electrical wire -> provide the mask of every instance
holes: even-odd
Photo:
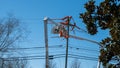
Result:
[[[77,47],[68,46],[71,50],[72,48],[78,50],[83,50],[95,52],[100,52],[97,50],[90,49]]]
[[[46,47],[30,47],[28,48],[8,48],[8,50],[33,50],[40,49],[44,49]],[[100,52],[97,50],[90,49],[78,47],[68,46],[70,50],[71,49],[82,50],[95,52]],[[65,46],[61,45],[55,45],[53,46],[49,46],[49,48],[65,48]]]
[[[77,50],[85,50],[85,51],[89,51],[90,52],[91,51],[91,52],[95,52],[95,53],[92,53],[92,54],[98,54],[98,52],[96,50],[90,50],[90,49],[87,49],[87,48],[85,49],[85,48],[72,47],[72,46],[69,46],[69,53],[82,54],[84,53],[76,52]],[[28,50],[28,49],[30,50],[33,49],[36,50],[37,49],[45,48],[46,47],[18,48],[18,49],[11,49],[16,51],[16,50],[24,50],[26,55],[35,55],[38,54],[38,55],[42,53],[42,54],[46,52],[44,51],[41,52],[40,50],[39,53],[37,53],[36,52],[32,50],[32,52],[35,52],[35,53],[31,53],[31,52],[29,53],[29,52],[26,52],[26,50]],[[49,52],[50,54],[55,54],[55,53],[63,53],[65,51],[60,49],[57,49],[57,51],[56,50],[55,51],[53,51],[55,49],[49,50]],[[56,48],[62,48],[62,49],[65,48],[63,45],[59,45],[59,46],[52,46],[52,48],[55,48],[56,49]],[[72,51],[70,49],[76,49],[76,51]],[[86,54],[85,55],[89,55],[89,53]],[[96,55],[93,55],[93,56],[96,56]],[[71,48],[72,47],[72,48]],[[14,52],[14,51],[13,51]],[[38,52],[38,51],[37,51]],[[97,53],[96,52],[97,52]],[[9,53],[8,53],[9,54]],[[90,55],[91,55],[91,54]]]
[[[39,55],[35,56],[29,56],[19,57],[15,57],[5,58],[1,58],[5,60],[3,61],[13,61],[15,58],[23,60],[28,60],[41,59],[45,59],[45,55],[40,56]],[[81,55],[69,54],[68,53],[68,58],[72,58],[83,59],[88,60],[97,61],[98,58],[85,56]],[[52,58],[55,59],[60,58],[64,58],[65,56],[65,54],[54,54],[56,55],[51,55],[48,57],[53,56]]]
[[[24,50],[33,49],[37,49],[46,48],[44,47],[31,47],[27,48],[8,48],[8,50]],[[49,46],[49,48],[53,48],[62,47],[64,45],[56,45],[52,46]]]

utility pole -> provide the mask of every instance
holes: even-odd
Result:
[[[48,18],[46,16],[44,19],[44,31],[45,41],[45,45],[46,51],[45,49],[46,53],[46,57],[45,62],[46,62],[45,67],[48,68],[49,68],[49,60],[48,47],[48,27],[47,29]]]
[[[97,68],[100,68],[101,63],[99,59],[98,62]]]
[[[69,30],[70,18],[68,18],[68,22],[67,29],[67,34],[68,38],[66,38],[66,53],[65,64],[65,68],[67,68],[68,58],[68,51],[69,39]]]
[[[68,58],[68,48],[69,42],[69,38],[75,38],[73,39],[83,40],[94,43],[101,46],[102,48],[102,45],[100,43],[93,40],[91,40],[79,37],[71,35],[69,35],[69,29],[70,21],[71,17],[69,16],[67,19],[68,24],[67,25],[66,32],[67,30],[67,35],[68,37],[66,39],[66,51],[65,64],[65,68],[67,68]],[[48,49],[48,31],[47,33],[48,30],[47,25],[49,20],[52,24],[53,24],[57,26],[59,26],[56,22],[52,21],[53,20],[46,17],[44,19],[44,29],[45,39],[45,43],[46,51],[45,49],[46,53],[46,60],[45,58],[46,63],[45,67],[48,68],[49,68],[49,55],[48,52],[49,54]],[[99,60],[98,63],[97,68],[100,68],[101,63]]]

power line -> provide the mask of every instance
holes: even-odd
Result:
[[[37,49],[45,48],[45,47],[16,48],[16,49],[13,48],[9,48],[9,50],[28,50],[28,49],[34,49],[35,51]],[[87,48],[80,48],[80,47],[79,48],[78,47],[72,47],[72,46],[69,46],[70,49],[71,47],[76,49],[76,50],[87,50],[87,51],[93,51],[93,52],[97,52],[91,49],[87,49]],[[62,47],[65,47],[63,45],[54,45],[54,46],[49,46],[50,48],[62,48]],[[56,53],[56,51],[55,52],[52,52],[50,51],[50,53]],[[57,52],[63,52],[63,51],[57,51]],[[77,52],[74,52],[74,53],[78,54]],[[32,53],[32,55],[36,53]],[[27,55],[30,55],[26,53]],[[69,51],[71,53],[70,51]],[[53,49],[52,50],[53,50]],[[58,49],[57,50],[58,50]],[[42,53],[43,53],[43,52]],[[45,53],[45,52],[44,52]],[[31,54],[31,53],[30,54]],[[80,54],[80,53],[79,53]]]
[[[31,47],[27,48],[8,48],[8,50],[26,50],[33,49],[37,49],[46,48],[44,47]],[[49,46],[49,48],[53,48],[62,47],[64,45],[56,45],[52,46]]]
[[[68,47],[72,49],[73,48],[77,50],[83,50],[95,52],[100,52],[97,50],[89,49],[85,48],[75,47],[70,46]]]
[[[79,52],[69,51],[69,54],[75,54],[79,55],[83,54],[81,55],[92,56],[97,56],[99,54],[94,53],[90,54],[92,53],[84,53],[77,51]],[[34,52],[33,53],[29,52],[25,53],[25,55],[44,55],[45,51],[43,52],[36,52],[38,53]],[[51,51],[48,53],[52,54],[57,54],[64,53],[64,50],[60,51],[53,51],[55,52]],[[6,54],[5,53],[5,55],[6,55]],[[8,55],[9,55],[9,54],[8,53]]]
[[[6,61],[15,61],[13,60],[17,58],[18,59],[24,60],[28,60],[41,59],[45,59],[45,55],[40,56],[38,55],[36,56],[30,56],[18,57],[14,57],[6,58],[2,58]],[[68,55],[69,58],[74,58],[81,59],[90,60],[97,61],[98,58],[85,56],[81,55],[69,54]],[[53,55],[50,56],[53,56],[53,59],[61,58],[65,57],[65,54],[57,54]]]
[[[30,47],[28,48],[8,48],[8,50],[30,50],[35,49],[33,50],[40,49],[44,49],[46,47]],[[98,50],[90,49],[78,47],[67,46],[71,49],[82,50],[95,52],[100,52]],[[49,46],[49,48],[66,48],[62,45],[55,45],[53,46]]]

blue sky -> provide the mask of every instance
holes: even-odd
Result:
[[[85,2],[89,1],[87,0],[0,0],[0,18],[5,17],[6,17],[8,13],[12,13],[12,14],[23,22],[22,25],[26,27],[30,32],[30,33],[26,41],[20,43],[19,46],[22,47],[34,47],[38,46],[39,47],[44,46],[44,28],[43,21],[44,17],[55,18],[61,18],[69,15],[73,17],[77,23],[78,26],[84,29],[85,29],[85,25],[83,24],[81,19],[79,19],[79,14],[85,11],[84,6]],[[98,57],[99,52],[91,52],[90,50],[86,52],[84,48],[88,49],[95,50],[99,49],[98,45],[94,44],[89,42],[83,41],[78,40],[70,39],[70,43],[69,44],[74,48],[70,48],[69,51],[70,54],[84,55],[90,57]],[[99,31],[97,35],[93,36],[87,34],[83,32],[78,32],[77,31],[76,36],[87,38],[90,39],[97,41],[99,41],[103,38],[109,35],[108,34],[106,31]],[[97,61],[93,61],[89,60],[79,59],[81,63],[81,68],[92,68],[96,66],[97,65]],[[44,68],[45,60],[43,59],[40,59],[36,60],[30,60],[29,65],[30,66],[33,68]],[[49,30],[49,45],[64,45],[65,47],[65,40],[62,38],[58,39],[54,39],[50,37],[53,36],[55,36],[51,34]],[[31,50],[23,51],[28,55],[45,55],[45,53],[44,49],[39,49],[37,50]],[[59,49],[54,48],[50,48],[50,53],[48,53],[52,55],[57,54],[65,54],[65,48],[57,48]],[[62,68],[64,67],[64,63],[65,57],[61,57],[63,58],[54,59],[54,60],[56,63],[58,68]],[[71,63],[73,60],[73,58],[69,58],[69,64],[67,65],[70,65],[70,61]],[[83,51],[82,49],[77,50],[76,48],[78,47],[83,48]],[[50,25],[48,25],[50,30],[52,26]],[[99,3],[98,1],[97,3]]]

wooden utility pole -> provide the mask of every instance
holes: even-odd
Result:
[[[69,39],[69,28],[70,18],[68,18],[68,22],[67,29],[67,34],[68,38],[66,38],[66,53],[65,64],[65,68],[67,68],[68,58],[68,51]]]
[[[44,19],[44,31],[45,41],[45,45],[46,51],[45,49],[46,53],[46,60],[45,58],[46,63],[45,67],[48,68],[49,68],[49,60],[48,47],[48,27],[47,29],[48,18],[46,16]]]

